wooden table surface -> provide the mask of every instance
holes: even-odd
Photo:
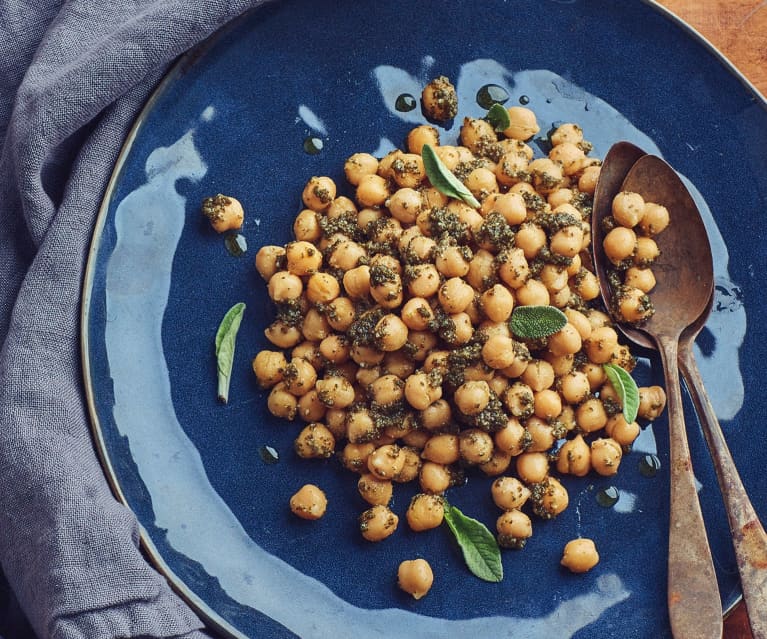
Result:
[[[767,96],[767,0],[659,0],[660,3],[694,28],[732,62],[764,96]],[[725,620],[724,639],[753,639],[748,624],[745,607],[741,602]]]

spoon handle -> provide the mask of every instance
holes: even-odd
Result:
[[[748,497],[729,450],[721,428],[703,383],[694,355],[691,342],[680,345],[679,364],[701,422],[711,454],[728,516],[743,594],[754,639],[767,639],[767,535]]]
[[[723,631],[722,609],[716,577],[697,492],[685,427],[678,366],[678,336],[670,337],[661,335],[657,338],[667,387],[670,449],[670,517],[668,573],[668,603],[672,634],[675,639],[720,639]]]

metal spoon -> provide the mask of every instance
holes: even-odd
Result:
[[[709,447],[729,520],[743,594],[754,639],[767,639],[767,535],[748,497],[726,443],[722,430],[712,406],[696,363],[693,347],[696,337],[708,321],[714,300],[713,293],[704,311],[695,322],[682,332],[679,345],[679,368],[689,391]],[[594,205],[601,210],[594,215],[601,219],[610,213],[610,206],[631,166],[646,153],[631,143],[619,142],[610,149],[604,161]],[[654,349],[654,343],[643,333],[635,330],[633,337],[635,343]],[[606,280],[601,280],[605,285],[602,295],[607,295]],[[630,327],[618,326],[623,330],[634,330]]]
[[[750,626],[754,639],[767,639],[767,535],[750,501],[734,463],[719,423],[705,388],[694,357],[693,345],[696,337],[708,319],[713,303],[713,295],[707,308],[695,323],[683,331],[679,346],[679,366],[702,424],[704,433],[713,461],[728,517],[740,578],[742,591],[748,615]]]
[[[672,633],[676,639],[720,639],[722,634],[722,610],[714,568],[697,493],[685,428],[678,364],[679,342],[683,331],[696,322],[705,310],[713,291],[713,261],[705,227],[694,202],[676,173],[662,159],[644,154],[633,164],[620,189],[638,192],[648,201],[666,205],[674,222],[656,239],[662,253],[653,266],[658,282],[651,294],[656,313],[639,328],[620,326],[628,338],[643,346],[654,345],[660,353],[667,391],[670,449],[670,518],[668,572],[668,602]],[[607,259],[602,249],[603,231],[601,221],[611,208],[600,193],[596,195],[592,224],[593,248],[597,273],[601,286],[608,286],[606,277]],[[612,291],[602,289],[608,307]]]

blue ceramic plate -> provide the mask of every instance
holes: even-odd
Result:
[[[291,446],[299,427],[270,417],[249,365],[254,354],[268,345],[262,333],[274,314],[252,260],[259,245],[287,243],[303,185],[311,175],[327,174],[343,185],[342,162],[354,151],[382,153],[401,143],[408,129],[425,121],[419,109],[400,112],[394,106],[400,94],[418,95],[425,81],[443,73],[457,83],[460,115],[442,134],[443,143],[454,141],[463,115],[483,116],[475,95],[487,83],[504,87],[512,103],[527,102],[542,124],[541,137],[557,121],[579,122],[601,158],[612,142],[623,138],[662,155],[686,177],[703,208],[715,250],[717,294],[715,313],[699,340],[701,367],[734,455],[762,517],[767,516],[767,491],[763,491],[763,420],[767,407],[761,385],[767,350],[763,295],[765,288],[764,202],[767,195],[767,112],[764,102],[706,43],[652,3],[603,0],[485,2],[347,2],[288,0],[253,11],[183,58],[153,96],[126,143],[95,230],[84,295],[84,363],[97,444],[117,496],[136,512],[147,552],[183,596],[214,627],[234,637],[396,637],[497,636],[534,637],[669,637],[665,590],[668,490],[666,422],[646,426],[616,477],[569,480],[571,506],[555,521],[535,522],[535,534],[523,552],[503,552],[505,579],[497,585],[470,576],[444,528],[414,535],[403,522],[395,537],[377,545],[363,541],[355,522],[364,507],[350,473],[333,460],[311,463],[297,460]],[[725,514],[705,446],[688,401],[687,412],[693,457],[725,609],[740,596]],[[221,191],[242,200],[248,214],[242,233],[249,247],[243,257],[233,257],[199,212],[201,199]],[[224,312],[239,300],[248,304],[238,341],[229,404],[217,403],[213,338]],[[398,590],[394,577],[400,560],[425,556],[437,575],[431,593],[418,602]],[[452,503],[492,527],[498,514],[490,499],[487,479],[472,475],[466,485],[449,493]],[[287,510],[288,497],[305,482],[319,483],[330,496],[329,514],[316,523],[300,521]],[[603,559],[593,571],[577,577],[558,566],[564,542],[581,535],[595,539]],[[659,365],[644,358],[636,374],[641,385],[660,381]],[[392,508],[402,516],[414,488],[398,486]],[[611,509],[599,505],[597,496],[613,486],[621,497]],[[307,137],[322,141],[321,152],[311,155],[303,150]],[[656,457],[660,468],[648,478],[646,456]],[[280,455],[277,464],[262,455],[267,445]],[[543,137],[532,142],[539,155],[546,143]]]

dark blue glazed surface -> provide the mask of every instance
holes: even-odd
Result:
[[[444,529],[417,536],[402,520],[396,536],[376,546],[362,541],[354,522],[364,506],[355,489],[355,478],[335,462],[298,462],[291,448],[299,427],[271,418],[249,362],[267,343],[262,333],[274,314],[252,260],[259,245],[288,242],[305,180],[324,173],[343,185],[342,163],[352,152],[379,150],[383,137],[399,145],[414,122],[398,118],[384,89],[405,71],[419,84],[441,73],[457,80],[463,65],[467,82],[504,84],[514,101],[527,94],[545,133],[554,121],[580,121],[599,158],[618,138],[653,146],[698,189],[725,242],[716,253],[719,296],[713,321],[699,339],[705,377],[734,456],[760,515],[767,519],[767,497],[762,476],[763,363],[767,358],[767,331],[759,318],[764,309],[766,251],[762,237],[767,186],[767,107],[701,42],[651,4],[607,0],[383,3],[288,0],[253,12],[182,60],[147,107],[118,167],[96,232],[85,291],[84,332],[88,388],[100,447],[111,480],[141,521],[147,547],[186,596],[215,627],[234,636],[263,637],[354,635],[354,624],[369,622],[396,637],[405,623],[415,636],[452,636],[485,629],[483,625],[450,626],[439,621],[492,617],[501,637],[670,637],[666,612],[667,440],[663,418],[652,426],[662,470],[651,480],[639,473],[640,450],[627,455],[617,477],[568,480],[571,505],[555,522],[534,522],[535,534],[523,552],[504,552],[505,580],[491,585],[471,577]],[[688,401],[686,405],[692,453],[725,608],[740,596],[726,519],[703,439]],[[169,407],[184,435],[166,440],[152,400],[123,401],[154,393],[154,360],[145,362],[131,341],[150,316],[162,318],[157,357],[167,363]],[[236,196],[245,205],[248,253],[232,258],[198,211],[201,198],[220,192]],[[248,305],[238,340],[229,405],[216,402],[213,338],[224,311],[240,300]],[[394,574],[401,559],[427,557],[437,575],[432,592],[418,603],[397,590]],[[330,499],[329,515],[315,523],[299,522],[287,509],[288,496],[309,480],[324,487]],[[450,493],[451,502],[492,527],[498,512],[490,499],[487,479],[472,476],[467,485]],[[558,567],[562,546],[577,535],[595,538],[602,560],[594,571],[577,577]],[[301,589],[343,604],[312,630]],[[190,505],[198,502],[229,510],[233,519],[218,529]],[[250,570],[252,542],[280,560],[262,576]],[[595,493],[612,484],[622,492],[621,509],[598,506]],[[650,356],[635,374],[640,385],[660,382],[659,364]],[[170,275],[159,308],[141,305],[162,282],[162,253]],[[197,454],[204,478],[197,484],[175,471]],[[414,489],[398,485],[392,508],[402,516]],[[301,146],[309,134],[324,140],[321,153],[308,156]],[[267,444],[280,452],[278,464],[265,464],[259,452]],[[484,113],[473,100],[462,100],[460,117]],[[172,229],[160,216],[174,207],[182,214]],[[502,68],[508,72],[477,79],[469,73]],[[327,585],[327,592],[302,579],[290,582],[299,573]],[[277,592],[264,615],[262,592]],[[456,137],[458,121],[443,137]],[[406,116],[423,122],[419,109]]]

